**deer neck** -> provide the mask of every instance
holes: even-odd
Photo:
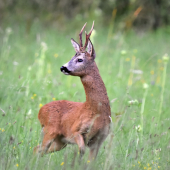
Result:
[[[89,74],[82,77],[81,78],[82,83],[84,87],[86,96],[86,100],[85,104],[95,113],[97,112],[98,114],[107,112],[110,116],[110,107],[109,100],[108,98],[106,89],[103,81],[99,73],[99,71],[95,63],[94,62],[94,66],[91,71],[91,68]]]

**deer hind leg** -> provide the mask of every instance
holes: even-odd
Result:
[[[39,144],[38,146],[34,148],[34,153],[41,153],[42,156],[43,154],[47,153],[48,150],[53,142],[54,142],[57,135],[57,134],[54,130],[53,128],[45,127],[47,128],[43,128],[43,133],[44,135],[41,147]]]
[[[47,149],[47,153],[49,153],[53,152],[58,151],[66,147],[67,145],[67,144],[62,142],[61,140],[62,139],[58,137],[56,138],[55,139],[52,143],[48,150]]]

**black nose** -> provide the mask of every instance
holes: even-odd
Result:
[[[70,73],[70,71],[66,68],[68,67],[63,66],[60,68],[61,72],[66,71],[64,72]]]
[[[65,67],[63,66],[60,68],[61,72],[63,71]]]

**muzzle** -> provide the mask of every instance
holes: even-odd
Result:
[[[70,71],[66,68],[68,67],[63,66],[60,68],[61,72],[66,73],[70,73]]]

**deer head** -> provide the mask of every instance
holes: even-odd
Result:
[[[82,38],[82,34],[84,29],[86,25],[86,22],[85,24],[80,32],[79,37],[79,44],[73,39],[71,39],[71,42],[76,52],[76,53],[72,59],[67,63],[60,68],[61,72],[62,72],[66,75],[79,76],[81,77],[89,73],[90,69],[91,71],[90,67],[93,67],[94,61],[96,54],[95,56],[95,51],[93,45],[90,40],[90,36],[93,30],[94,26],[94,21],[91,29],[88,35],[85,31],[86,38],[84,46],[83,47]]]

